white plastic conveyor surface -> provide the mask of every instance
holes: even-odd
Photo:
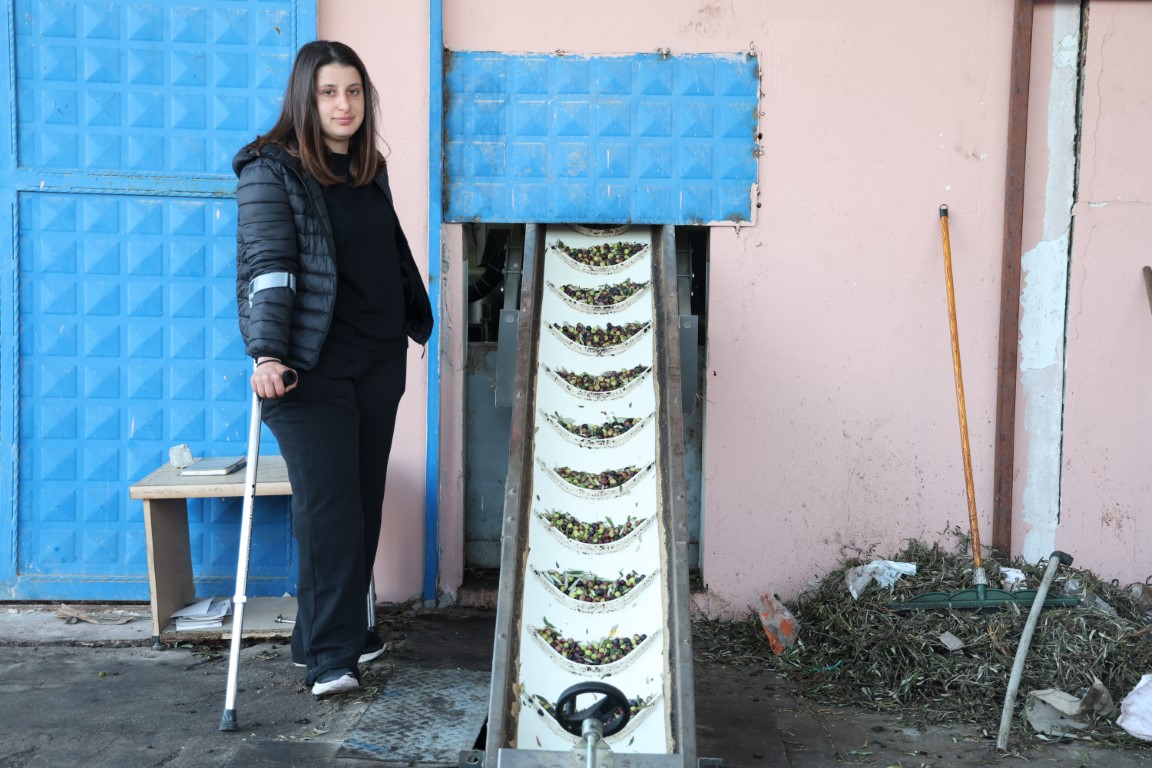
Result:
[[[687,574],[687,530],[683,485],[683,457],[674,235],[671,228],[634,227],[607,233],[562,226],[527,227],[521,296],[511,450],[506,491],[496,645],[485,760],[490,765],[538,764],[544,753],[580,750],[584,740],[563,727],[554,705],[563,690],[583,681],[603,681],[617,688],[630,701],[630,722],[605,740],[614,755],[661,756],[658,765],[691,765],[696,763]],[[600,697],[586,693],[577,700],[577,712]]]

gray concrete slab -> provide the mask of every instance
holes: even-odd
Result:
[[[74,604],[34,605],[20,604],[0,605],[0,646],[24,645],[28,643],[47,644],[92,643],[101,645],[116,643],[142,644],[150,640],[150,613],[148,604],[104,605]]]

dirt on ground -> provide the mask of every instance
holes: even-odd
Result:
[[[1047,766],[1051,768],[1152,768],[1152,744],[1147,748],[1119,749],[1073,740],[1047,740],[1039,736],[1012,739],[1009,752],[1001,753],[996,749],[998,722],[984,726],[968,724],[913,726],[905,722],[899,714],[873,712],[857,706],[832,706],[805,698],[792,683],[773,671],[756,666],[729,666],[696,664],[697,720],[701,755],[717,754],[725,759],[725,765],[794,768],[827,768],[831,766],[872,766],[882,768],[975,768],[979,766]],[[764,714],[769,712],[778,735],[781,755],[773,756],[768,739],[760,743],[739,734],[763,727]]]
[[[396,614],[380,623],[391,644],[390,653],[364,669],[364,687],[357,693],[318,701],[303,684],[303,670],[292,665],[285,637],[248,642],[241,655],[237,707],[239,730],[231,734],[218,732],[227,682],[227,643],[175,643],[160,651],[143,642],[37,642],[34,637],[0,643],[0,766],[7,768],[63,768],[72,766],[170,768],[288,768],[366,768],[388,763],[339,756],[340,747],[371,702],[384,692],[392,672],[404,666],[489,670],[495,615],[487,610],[452,608]],[[995,750],[996,724],[911,727],[896,715],[815,703],[781,675],[762,664],[725,665],[697,661],[694,670],[698,755],[723,759],[726,768],[824,768],[844,765],[889,768],[974,768],[978,766],[1152,768],[1152,748],[1115,749],[1077,742],[1016,741],[1007,755]]]

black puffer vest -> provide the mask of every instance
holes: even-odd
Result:
[[[315,366],[330,325],[336,296],[337,270],[332,232],[321,185],[301,169],[297,160],[280,146],[268,145],[258,155],[245,148],[234,157],[233,168],[237,176],[237,294],[240,328],[249,356],[275,356],[291,367],[307,371]],[[433,330],[433,314],[428,294],[404,233],[397,225],[397,245],[406,306],[406,333],[415,342],[425,345]],[[392,201],[386,168],[383,163],[375,181]],[[264,275],[259,290],[251,292],[252,281]],[[269,281],[274,287],[263,287]]]

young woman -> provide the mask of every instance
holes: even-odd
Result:
[[[232,163],[238,177],[237,286],[240,326],[248,354],[256,360],[250,386],[264,402],[263,417],[279,443],[293,489],[293,527],[298,549],[298,611],[292,637],[292,660],[308,668],[305,680],[317,697],[358,688],[359,665],[379,656],[384,647],[373,629],[366,630],[365,602],[380,534],[385,481],[397,410],[405,385],[407,338],[425,344],[433,325],[430,300],[394,210],[385,161],[376,148],[377,97],[362,61],[352,49],[338,42],[316,41],[298,51],[277,124],[238,153]],[[283,376],[289,369],[298,372],[297,384],[286,387]]]

